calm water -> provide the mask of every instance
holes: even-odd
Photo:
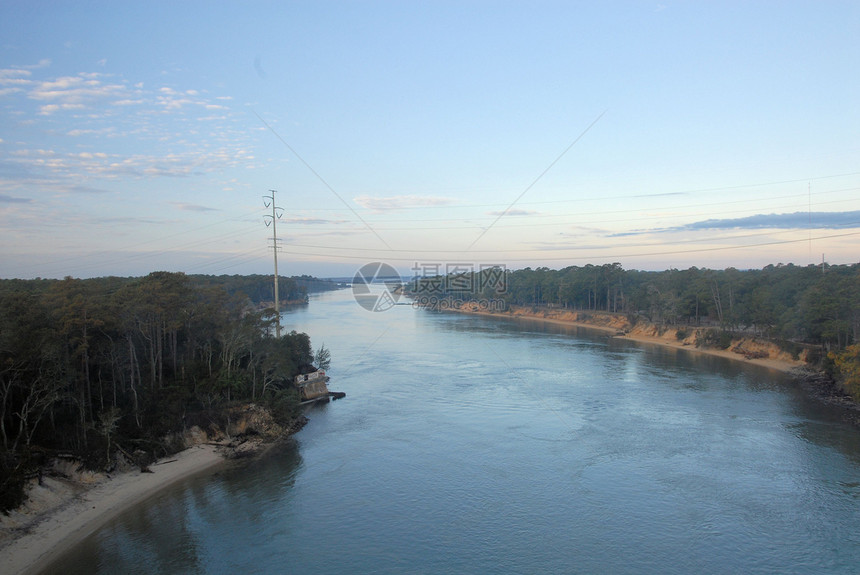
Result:
[[[841,423],[839,413],[810,401],[778,373],[714,358],[611,339],[587,330],[535,323],[427,312],[403,306],[381,313],[366,312],[344,291],[315,296],[309,307],[290,311],[284,320],[289,329],[309,332],[316,347],[324,341],[333,357],[331,389],[347,392],[348,398],[311,410],[309,424],[290,442],[258,460],[192,480],[134,509],[89,538],[75,553],[64,559],[58,573],[307,573],[316,575],[352,573],[857,573],[860,569],[860,432]]]

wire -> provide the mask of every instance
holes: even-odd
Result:
[[[809,237],[800,239],[784,240],[741,245],[712,247],[708,248],[697,248],[682,250],[664,250],[639,253],[616,253],[612,252],[596,256],[577,256],[549,257],[539,256],[528,258],[504,258],[506,262],[528,262],[538,259],[542,261],[558,261],[576,259],[607,259],[633,257],[643,257],[663,255],[672,255],[692,253],[747,249],[776,245],[781,245],[805,242],[809,241]],[[368,260],[366,256],[356,256],[340,254],[330,254],[306,252],[297,252],[285,250],[282,252],[293,255],[358,260]],[[810,238],[814,241],[836,238],[858,236],[860,232],[851,232],[849,233],[825,235]],[[414,262],[416,258],[389,257],[384,259],[395,261]],[[569,248],[568,252],[578,249],[613,249],[609,247],[603,248],[580,248]]]

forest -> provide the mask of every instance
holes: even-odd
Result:
[[[203,428],[224,418],[225,409],[246,401],[265,405],[284,422],[298,416],[298,398],[289,381],[303,369],[330,361],[324,346],[314,353],[308,334],[292,332],[276,338],[271,276],[200,276],[156,271],[142,278],[0,280],[0,510],[10,510],[22,501],[25,483],[51,455],[70,454],[91,469],[110,469],[116,450],[164,455],[182,447],[165,440],[174,432],[197,425]],[[745,333],[772,340],[789,350],[800,344],[819,349],[817,365],[860,401],[860,264],[811,266],[775,265],[758,270],[673,269],[658,272],[623,269],[619,264],[509,270],[494,267],[471,273],[418,278],[407,286],[411,296],[468,300],[492,299],[508,305],[566,308],[624,314],[635,321],[713,329],[717,346],[722,334]],[[306,303],[308,291],[339,288],[336,284],[303,276],[298,278],[279,277],[279,300]]]
[[[0,280],[0,510],[10,510],[22,501],[24,483],[51,454],[68,454],[81,460],[89,469],[110,469],[115,450],[163,455],[181,447],[165,442],[170,433],[196,424],[203,428],[222,417],[223,409],[239,402],[256,402],[268,406],[276,417],[285,422],[299,415],[298,397],[290,384],[293,377],[315,361],[309,335],[292,331],[278,338],[274,335],[277,317],[270,303],[274,298],[272,276],[188,276],[181,273],[155,272],[141,278]],[[307,285],[316,290],[333,288],[334,284],[281,277],[278,296],[282,301],[307,302]],[[328,351],[322,346],[317,358],[328,362]]]
[[[470,301],[481,300],[502,302],[504,306],[556,307],[626,314],[632,322],[643,321],[666,325],[713,328],[718,343],[720,334],[744,333],[773,340],[787,350],[795,349],[797,344],[814,345],[820,350],[818,367],[841,382],[856,399],[860,401],[860,265],[770,265],[761,269],[741,270],[736,269],[714,270],[693,267],[685,270],[648,271],[626,270],[618,263],[602,265],[571,266],[558,270],[541,267],[511,271],[495,267],[444,276],[420,277],[409,283],[408,291],[415,297]]]

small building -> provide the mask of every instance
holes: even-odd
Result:
[[[329,396],[329,391],[326,384],[329,379],[324,370],[318,369],[312,366],[306,366],[299,375],[295,376],[294,383],[299,392],[302,401],[310,401],[320,399]]]

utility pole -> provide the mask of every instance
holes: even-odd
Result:
[[[808,230],[809,252],[809,259],[811,265],[813,263],[812,258],[812,228],[811,205],[811,180],[808,184]]]
[[[280,340],[281,334],[279,303],[278,270],[277,254],[278,252],[278,240],[276,230],[276,222],[281,216],[283,212],[282,208],[276,206],[275,195],[277,191],[272,189],[269,196],[263,196],[263,200],[265,207],[272,207],[272,214],[264,216],[264,220],[267,227],[271,225],[273,232],[274,270],[274,306],[276,317],[276,337]]]

